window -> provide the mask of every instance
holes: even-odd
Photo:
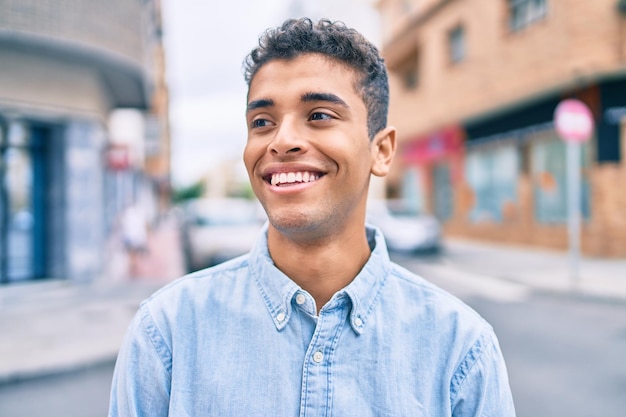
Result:
[[[510,18],[509,23],[511,31],[518,31],[528,26],[534,22],[546,16],[547,12],[547,0],[509,0],[509,14]]]
[[[483,149],[479,149],[468,152],[465,167],[465,173],[467,181],[473,192],[474,204],[470,213],[470,221],[474,223],[487,222],[501,222],[507,219],[508,213],[518,205],[517,184],[520,164],[519,155],[514,144],[500,144]]]
[[[0,283],[45,277],[46,208],[45,204],[46,192],[46,146],[49,134],[48,129],[33,126],[17,121],[11,121],[5,130],[4,145],[0,147],[0,207]]]
[[[459,25],[449,32],[448,40],[449,46],[449,50],[450,62],[457,63],[465,59],[466,52],[465,39],[465,32],[463,27]]]
[[[417,49],[414,49],[398,64],[393,67],[393,71],[398,74],[402,81],[403,86],[407,90],[412,90],[418,87],[419,79],[419,72],[418,65],[419,61]]]
[[[535,216],[538,222],[544,224],[565,223],[568,217],[567,204],[566,143],[557,137],[552,137],[545,140],[536,141],[531,144],[531,157]],[[588,219],[590,214],[590,183],[586,173],[589,162],[589,144],[584,144],[581,155],[581,175],[582,189],[580,210],[583,219]]]
[[[454,208],[453,203],[454,199],[452,185],[452,174],[450,164],[445,162],[441,162],[434,164],[432,173],[433,175],[433,211],[436,217],[441,221],[447,221],[452,217]]]

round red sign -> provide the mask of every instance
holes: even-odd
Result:
[[[593,133],[594,125],[593,117],[589,108],[581,101],[574,99],[567,99],[560,102],[556,108],[554,116],[554,121],[557,131],[564,141],[571,142],[583,142],[590,139]]]

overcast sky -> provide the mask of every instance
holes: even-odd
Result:
[[[162,0],[167,68],[167,75],[170,91],[170,113],[172,132],[172,173],[175,186],[187,185],[195,181],[225,160],[240,160],[246,137],[244,116],[246,87],[241,70],[244,57],[256,44],[259,36],[266,28],[279,25],[285,18],[306,16],[316,19],[323,17],[342,21],[360,31],[378,46],[379,18],[370,0],[319,0],[312,2],[293,0],[231,0],[218,3],[208,0]]]

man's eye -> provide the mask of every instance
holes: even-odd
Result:
[[[310,116],[310,120],[331,120],[332,118],[332,116],[328,115],[329,114],[319,112],[315,112]]]
[[[257,128],[269,126],[269,121],[265,119],[256,119],[252,121],[252,126],[253,128]]]

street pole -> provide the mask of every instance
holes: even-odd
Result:
[[[592,137],[594,129],[594,122],[592,113],[585,103],[575,99],[565,99],[558,104],[555,110],[554,119],[556,130],[566,143],[567,199],[569,251],[570,263],[570,274],[572,291],[576,291],[580,285],[579,268],[581,229],[581,144],[587,141]]]
[[[581,144],[577,142],[567,142],[567,173],[568,229],[570,260],[570,271],[572,290],[577,290],[579,285],[579,268],[580,246],[581,222]]]

